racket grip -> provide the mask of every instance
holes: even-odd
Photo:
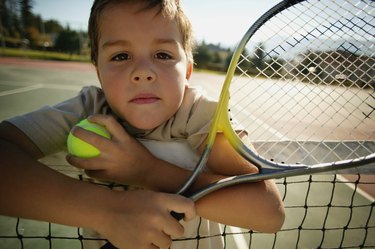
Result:
[[[172,211],[171,214],[175,219],[179,221],[183,219],[184,218],[184,214],[183,213],[179,213]],[[109,242],[108,242],[99,249],[116,249],[118,248],[114,246]]]

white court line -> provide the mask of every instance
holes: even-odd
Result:
[[[355,188],[355,184],[351,183],[345,183],[347,186],[353,190],[357,190],[355,191],[366,199],[370,201],[370,202],[374,202],[375,200],[373,197],[359,187]],[[344,177],[345,176],[338,175],[337,176],[337,177],[340,181],[345,182],[349,180]]]
[[[236,245],[236,249],[247,249],[249,248],[244,236],[240,228],[236,227],[229,226],[229,230],[233,233],[235,234],[232,236],[234,240]]]
[[[49,84],[37,84],[29,86],[28,86],[16,88],[17,89],[8,90],[0,92],[0,97],[5,96],[13,95],[14,94],[18,94],[35,90],[43,88],[46,89],[68,90],[78,91],[82,89],[83,86],[69,85]]]
[[[43,88],[50,89],[67,90],[79,91],[86,85],[68,85],[52,84],[43,84]]]
[[[270,126],[266,123],[261,121],[257,118],[251,115],[252,114],[244,109],[242,109],[242,113],[243,113],[250,119],[251,119],[261,127],[262,127],[269,132],[274,135],[278,138],[281,139],[285,139],[285,136],[279,132],[275,129]]]
[[[35,84],[37,85],[33,85],[24,87],[17,88],[12,90],[8,90],[0,92],[0,97],[5,96],[27,92],[34,90],[39,89],[43,87],[43,84]]]

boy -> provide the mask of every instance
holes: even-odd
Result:
[[[182,197],[164,194],[159,192],[176,192],[190,174],[190,170],[195,164],[193,160],[187,163],[168,158],[168,153],[158,153],[168,142],[197,157],[202,148],[216,104],[189,86],[188,81],[192,72],[192,39],[190,23],[176,0],[154,1],[96,0],[93,5],[89,25],[93,60],[102,89],[92,87],[84,88],[77,97],[52,107],[46,107],[31,113],[3,122],[0,127],[0,133],[4,140],[2,147],[6,148],[8,157],[2,156],[2,172],[7,176],[17,175],[16,192],[10,203],[0,208],[1,213],[91,228],[99,232],[119,248],[168,248],[172,243],[171,237],[181,237],[185,231],[180,224],[169,215],[170,211],[185,213],[186,222],[194,217],[194,208],[190,201]],[[265,232],[274,232],[280,228],[284,217],[281,199],[273,181],[237,186],[218,191],[198,201],[195,207],[198,215],[210,220]],[[78,121],[89,116],[91,121],[105,126],[113,138],[109,140],[78,128],[74,128],[74,134],[99,148],[102,154],[95,158],[85,159],[68,156],[68,162],[84,170],[94,178],[137,186],[158,192],[151,192],[143,190],[118,192],[74,181],[46,169],[36,162],[38,158],[64,149],[66,138],[69,131]],[[223,135],[219,133],[207,165],[207,170],[193,186],[193,190],[229,175],[255,172],[256,168],[241,158],[229,145]],[[44,207],[29,204],[27,210],[16,205],[25,205],[24,199],[16,197],[25,194],[37,204],[39,200]],[[52,199],[58,197],[60,206],[37,197],[35,191],[41,191]],[[1,204],[11,192],[2,187],[0,194]],[[196,229],[196,220],[184,224],[185,230]],[[66,217],[58,216],[59,208],[64,209]],[[9,179],[5,179],[0,186],[9,186]],[[67,203],[62,203],[62,196],[67,196]],[[206,220],[208,228],[216,227]],[[31,190],[23,190],[32,182]],[[178,247],[192,248],[186,244],[182,244]],[[219,248],[208,242],[213,248]],[[209,248],[202,244],[202,248]],[[187,168],[177,167],[173,164]]]

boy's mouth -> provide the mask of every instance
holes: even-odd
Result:
[[[129,101],[132,103],[139,104],[150,104],[156,102],[160,100],[160,98],[153,94],[146,93],[142,93],[137,95]]]

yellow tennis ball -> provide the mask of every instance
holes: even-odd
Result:
[[[68,152],[73,155],[78,157],[85,158],[90,158],[95,157],[100,155],[100,151],[97,148],[90,144],[76,137],[70,132],[68,136],[67,141]],[[104,127],[94,123],[89,122],[86,118],[76,125],[87,130],[95,133],[109,139],[112,138],[110,134]]]

